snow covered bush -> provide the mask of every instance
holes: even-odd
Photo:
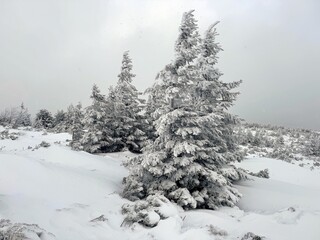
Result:
[[[256,173],[250,172],[249,174],[253,176],[255,176],[261,178],[269,178],[269,170],[267,169],[263,169],[265,170],[260,170],[260,171]]]
[[[43,141],[42,141],[39,146],[39,147],[43,147],[46,148],[50,147],[50,143]]]
[[[296,163],[303,160],[310,160],[315,163],[319,161],[320,145],[320,134],[319,132],[306,129],[293,129],[276,126],[246,123],[236,126],[236,137],[238,144],[242,145],[243,154],[254,154],[259,156],[280,159],[292,163]]]
[[[5,130],[0,132],[0,140],[7,139],[15,140],[18,139],[19,135],[19,133],[15,132],[11,132],[7,129]]]
[[[0,221],[0,239],[3,240],[54,240],[55,238],[54,234],[49,233],[35,224],[17,223],[12,223],[8,220],[2,219]]]
[[[249,232],[245,234],[241,239],[242,240],[261,240],[265,238],[260,236],[259,236],[251,232]]]
[[[144,148],[143,154],[129,160],[124,164],[130,169],[130,174],[124,181],[124,197],[133,200],[144,199],[151,195],[158,194],[162,195],[186,209],[199,208],[215,209],[221,206],[234,206],[240,197],[240,193],[233,187],[231,178],[225,177],[224,170],[230,162],[241,159],[233,133],[233,127],[239,121],[227,111],[239,93],[231,91],[241,82],[225,83],[218,78],[222,75],[216,67],[217,58],[216,54],[222,49],[215,41],[216,32],[214,25],[209,28],[202,43],[198,33],[197,24],[192,11],[184,13],[180,29],[180,33],[175,46],[175,59],[160,72],[151,92],[155,95],[155,110],[152,114],[155,120],[157,139]],[[236,170],[234,179],[239,180],[241,176]]]
[[[228,235],[228,233],[224,230],[220,229],[217,227],[211,224],[209,226],[208,232],[209,230],[209,233],[215,236],[223,236],[223,237]]]
[[[41,109],[36,115],[35,121],[34,123],[34,127],[36,128],[40,128],[49,129],[53,127],[54,127],[54,119],[49,111],[45,109]]]
[[[23,103],[22,103],[18,112],[17,116],[14,120],[13,124],[13,128],[23,127],[30,126],[31,126],[31,115],[29,113],[27,107],[26,109]]]
[[[125,225],[131,225],[134,223],[139,223],[145,226],[152,227],[156,226],[161,219],[165,219],[177,213],[171,202],[165,197],[161,195],[156,194],[148,196],[145,200],[139,200],[132,204],[124,204],[122,208],[122,212],[125,216],[123,223]]]
[[[6,109],[2,112],[0,114],[0,125],[6,126],[14,128],[22,127],[31,126],[31,116],[28,112],[28,109],[26,108],[25,107],[23,103],[22,103],[20,107],[20,109],[16,108]]]

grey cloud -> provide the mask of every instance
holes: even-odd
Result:
[[[196,9],[195,15],[199,22],[200,32],[204,32],[209,25],[218,20],[222,21],[218,26],[219,40],[225,50],[220,55],[219,67],[224,74],[224,81],[243,79],[245,83],[239,88],[241,94],[232,111],[248,121],[277,124],[293,127],[320,128],[320,83],[318,66],[320,53],[320,32],[317,25],[320,21],[317,11],[320,7],[319,1],[313,0],[301,1],[297,0],[289,1],[264,0],[258,1],[245,0],[237,1],[200,0],[154,1],[115,1],[83,0],[76,1],[52,0],[0,0],[0,108],[19,105],[23,100],[33,113],[44,107],[56,111],[78,101],[88,105],[91,86],[96,82],[105,93],[109,86],[116,83],[123,51],[130,50],[137,76],[135,80],[138,88],[142,90],[151,85],[157,72],[172,59],[174,45],[182,13],[190,9]]]

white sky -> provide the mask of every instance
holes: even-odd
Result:
[[[239,88],[241,94],[232,111],[250,122],[270,123],[280,125],[320,129],[320,26],[320,0],[201,0],[196,1],[186,0],[129,0],[125,1],[87,0],[0,0],[0,109],[11,106],[17,106],[23,101],[33,114],[41,108],[47,108],[54,112],[58,109],[65,109],[71,103],[81,102],[85,105],[90,103],[89,95],[94,82],[106,93],[109,86],[116,83],[123,51],[129,50],[133,59],[134,71],[137,75],[135,83],[139,89],[143,90],[152,84],[156,75],[173,57],[173,46],[178,34],[178,29],[183,12],[195,8],[201,34],[211,24],[218,20],[219,40],[224,50],[220,55],[219,65],[225,81],[244,80],[243,85]]]

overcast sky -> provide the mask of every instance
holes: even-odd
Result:
[[[125,1],[89,0],[0,0],[0,109],[18,105],[23,101],[33,114],[41,108],[46,108],[54,112],[58,109],[65,109],[71,103],[82,102],[84,106],[90,103],[89,97],[92,85],[96,83],[105,94],[109,86],[116,83],[123,51],[129,50],[134,63],[134,71],[137,75],[134,81],[139,90],[143,90],[152,84],[156,75],[173,57],[173,49],[183,12],[193,9],[202,34],[209,25],[219,20],[218,31],[220,35],[218,39],[224,49],[220,55],[219,68],[224,73],[223,80],[228,82],[242,79],[243,83],[239,90],[241,94],[232,111],[250,122],[268,123],[293,127],[320,129],[320,0],[206,0],[201,1],[181,0],[156,1],[148,0]]]

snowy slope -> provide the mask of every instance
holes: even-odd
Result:
[[[239,239],[247,232],[253,232],[269,239],[289,240],[296,239],[320,240],[320,172],[307,169],[278,160],[262,158],[250,158],[237,165],[254,172],[269,167],[270,179],[260,179],[252,177],[252,180],[243,181],[237,186],[243,195],[238,207],[232,208],[223,208],[217,211],[203,210],[183,211],[179,208],[172,205],[170,211],[171,217],[161,221],[157,227],[151,229],[136,225],[129,227],[120,227],[123,220],[121,212],[121,206],[128,201],[121,198],[119,194],[122,190],[122,179],[127,173],[126,169],[121,166],[121,161],[130,153],[118,153],[98,156],[82,152],[72,151],[67,145],[68,134],[50,134],[45,135],[41,132],[24,131],[20,129],[21,136],[16,140],[0,140],[0,188],[0,218],[10,219],[14,222],[34,223],[54,234],[58,240],[147,239]],[[43,141],[49,142],[51,147],[34,149]],[[90,221],[102,215],[106,217],[106,221]],[[228,232],[210,231],[210,225]]]

